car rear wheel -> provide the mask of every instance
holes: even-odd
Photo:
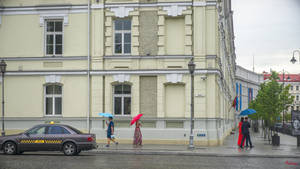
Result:
[[[16,154],[17,152],[17,147],[15,143],[8,141],[10,142],[6,142],[4,145],[3,149],[5,154],[12,155]]]
[[[64,154],[68,156],[72,156],[77,154],[77,149],[75,144],[71,142],[68,142],[63,145],[63,150]]]

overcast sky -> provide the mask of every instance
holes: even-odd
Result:
[[[237,64],[247,69],[252,70],[253,66],[253,55],[254,57],[254,62],[255,72],[261,73],[263,71],[270,71],[270,69],[278,71],[284,69],[291,73],[300,73],[300,63],[298,53],[296,58],[298,62],[294,65],[289,61],[292,57],[293,50],[298,49],[300,50],[300,0],[232,0],[232,4],[234,21],[235,41],[237,61]]]

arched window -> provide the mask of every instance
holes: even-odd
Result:
[[[62,115],[62,86],[55,84],[50,84],[45,86],[45,115],[50,116],[58,115]]]
[[[114,94],[113,102],[114,114],[117,115],[130,115],[131,113],[131,86],[129,85],[121,84],[119,85],[115,85],[114,88]]]

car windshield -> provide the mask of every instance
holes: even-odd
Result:
[[[79,130],[73,127],[69,126],[66,126],[75,132],[77,134],[81,134],[83,133]]]

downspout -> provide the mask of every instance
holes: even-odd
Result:
[[[90,132],[90,105],[91,107],[90,98],[90,0],[88,0],[88,21],[87,25],[88,31],[87,30],[88,41],[87,52],[88,66],[87,75],[88,83],[87,81],[88,87],[87,85],[88,89],[88,103],[87,120],[87,130],[89,134]]]

